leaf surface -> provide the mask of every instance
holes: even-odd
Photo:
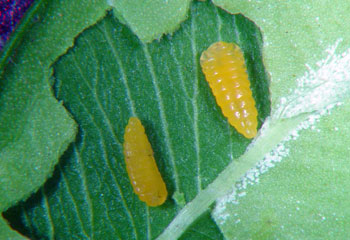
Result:
[[[259,34],[253,23],[241,16],[233,16],[215,7],[210,3],[196,3],[192,5],[189,18],[173,36],[166,36],[158,42],[144,44],[132,33],[130,29],[116,20],[111,14],[96,25],[84,31],[77,40],[75,46],[54,65],[55,73],[55,92],[58,99],[63,101],[65,106],[80,126],[76,141],[63,157],[53,177],[39,193],[24,204],[25,224],[31,237],[65,239],[74,236],[83,239],[95,238],[102,239],[114,238],[125,239],[154,239],[165,229],[183,206],[195,198],[197,194],[207,187],[229,163],[243,153],[250,142],[232,128],[222,114],[200,69],[199,58],[202,51],[215,41],[222,40],[239,44],[245,53],[253,91],[258,107],[260,124],[269,113],[268,85],[261,61]],[[147,207],[133,192],[125,168],[122,151],[124,129],[130,116],[138,116],[144,125],[155,154],[155,158],[168,189],[169,197],[165,204],[156,208]],[[185,233],[184,238],[222,239],[222,235],[209,215],[205,214]],[[207,209],[200,208],[197,212],[201,213]]]
[[[347,187],[349,180],[349,166],[347,157],[349,152],[349,126],[346,120],[349,116],[350,60],[348,47],[350,42],[347,23],[350,19],[347,13],[350,5],[344,2],[312,1],[237,1],[215,0],[214,3],[232,13],[240,12],[255,22],[261,30],[264,43],[264,62],[271,78],[272,115],[265,133],[269,133],[280,124],[289,131],[276,133],[274,137],[280,135],[282,142],[264,157],[258,167],[249,172],[237,186],[233,194],[228,195],[220,200],[214,212],[215,218],[226,238],[246,239],[309,238],[314,239],[349,238],[348,223],[344,220],[349,217],[347,213],[349,193]],[[261,137],[267,142],[272,141],[272,136],[268,134],[264,137],[264,130]]]
[[[160,39],[163,34],[172,33],[179,28],[181,22],[182,22],[187,18],[190,2],[190,0],[151,0],[147,1],[139,0],[134,1],[122,0],[109,0],[108,2],[114,7],[113,10],[118,19],[129,26],[136,35],[144,42],[150,42],[155,39]]]
[[[47,1],[38,1],[33,6],[34,10],[30,10],[31,19],[25,21],[25,27],[21,28],[26,34],[26,38],[22,40],[21,44],[16,50],[9,63],[5,66],[6,60],[12,50],[6,50],[1,60],[1,68],[0,124],[0,210],[4,211],[21,199],[26,199],[43,184],[51,174],[56,163],[69,144],[74,140],[76,132],[76,124],[62,105],[52,94],[50,79],[52,72],[51,64],[72,45],[74,37],[88,25],[105,14],[103,5],[97,6],[85,1],[87,8],[80,8],[80,4],[73,3],[69,1],[62,1],[47,5]],[[10,43],[16,45],[21,39],[21,34],[15,34],[16,39]],[[84,18],[77,18],[77,16],[84,16]],[[68,21],[75,18],[75,22]]]
[[[27,238],[14,231],[10,227],[4,218],[1,218],[0,221],[0,227],[1,239],[8,239],[19,240],[23,240],[27,239]]]

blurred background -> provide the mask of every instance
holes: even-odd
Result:
[[[10,35],[16,27],[16,26],[20,21],[22,17],[25,12],[30,6],[31,4],[34,0],[0,0],[0,50],[2,49],[8,39],[9,39]]]

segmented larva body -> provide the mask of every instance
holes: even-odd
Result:
[[[257,110],[255,106],[255,101],[252,94],[242,51],[238,46],[232,43],[220,42],[216,42],[210,46],[207,50],[202,53],[200,60],[201,67],[216,99],[216,101],[222,110],[224,116],[228,118],[229,123],[236,128],[236,130],[247,138],[252,138],[256,136],[257,132]]]
[[[153,151],[151,146],[145,133],[145,130],[139,119],[135,117],[131,117],[125,129],[123,146],[124,150],[124,154],[127,172],[134,191],[138,196],[141,201],[146,202],[146,204],[153,207],[163,204],[167,197],[167,189],[158,169],[153,155]]]

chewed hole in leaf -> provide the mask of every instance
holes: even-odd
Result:
[[[153,239],[166,228],[184,204],[194,199],[198,193],[210,184],[229,163],[243,153],[250,142],[233,129],[222,114],[200,69],[199,62],[200,54],[212,43],[220,40],[239,43],[244,53],[253,94],[256,101],[260,126],[270,111],[268,82],[262,63],[260,33],[252,22],[240,15],[235,16],[216,8],[210,2],[194,2],[191,7],[189,17],[174,34],[148,44],[141,43],[128,27],[120,23],[110,14],[94,26],[84,31],[77,39],[74,47],[54,65],[56,82],[54,87],[58,99],[62,101],[80,126],[78,137],[71,150],[63,158],[66,163],[64,168],[57,166],[59,172],[55,192],[42,191],[40,200],[25,202],[19,214],[27,216],[30,221],[24,223],[29,230],[39,231],[42,236],[48,236],[55,229],[61,229],[54,232],[56,239],[68,239],[73,234],[82,238],[91,235],[95,238],[118,237],[122,239],[138,238],[143,235]],[[177,193],[176,198],[180,205],[170,197],[162,206],[151,209],[137,199],[130,185],[123,158],[122,147],[124,130],[130,116],[136,116],[141,119],[154,151],[154,156],[168,189],[169,196]],[[204,230],[215,239],[223,237],[213,221],[207,214],[205,220],[201,219],[201,225],[193,228],[201,228],[204,222],[209,227]],[[47,221],[48,211],[51,219],[48,224],[38,226],[43,221]],[[195,235],[195,230],[188,233]]]

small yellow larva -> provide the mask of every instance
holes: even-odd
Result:
[[[242,51],[237,45],[220,41],[213,44],[205,51],[201,54],[200,62],[202,69],[216,99],[217,104],[221,107],[224,116],[228,118],[229,123],[236,128],[236,130],[247,138],[252,138],[256,136],[257,132],[257,110],[255,106],[255,101],[252,94]]]
[[[124,154],[127,172],[134,191],[138,196],[141,201],[146,202],[146,204],[153,207],[163,204],[167,197],[167,189],[158,169],[153,155],[153,151],[146,135],[145,130],[139,119],[135,117],[131,117],[128,124],[125,129],[123,146],[124,150]]]

